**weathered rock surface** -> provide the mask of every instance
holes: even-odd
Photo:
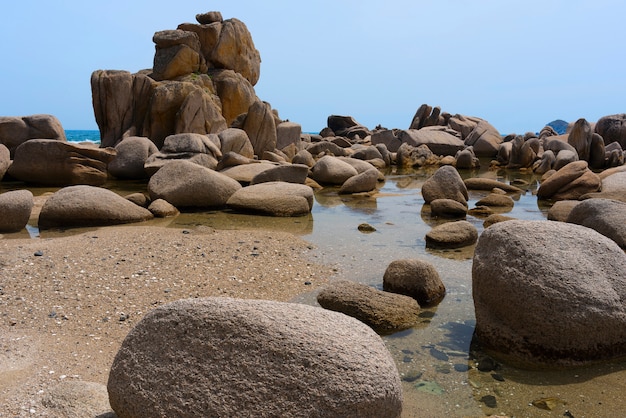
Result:
[[[485,206],[505,208],[512,208],[514,205],[514,200],[509,196],[501,194],[494,193],[490,193],[490,194],[478,200],[476,203],[477,206]]]
[[[380,174],[378,170],[372,167],[368,170],[347,179],[342,185],[339,191],[339,194],[348,194],[365,192],[369,192],[374,190],[378,182],[379,174]]]
[[[595,132],[599,134],[603,138],[605,145],[607,145],[613,142],[617,142],[621,145],[622,149],[626,149],[626,113],[609,115],[600,118],[595,125]]]
[[[626,250],[626,203],[616,200],[592,198],[583,201],[573,207],[565,221],[584,226],[592,229],[616,242],[622,248]]]
[[[28,190],[18,190],[14,191],[10,191],[0,194],[0,212],[2,215],[0,218],[0,233],[9,232],[16,232],[21,230],[27,225],[34,205],[33,194]]]
[[[211,70],[209,73],[214,84],[216,92],[220,99],[222,107],[222,113],[228,126],[232,124],[240,114],[246,113],[252,104],[259,100],[252,84],[240,74],[231,70],[223,69],[221,70]]]
[[[408,296],[381,291],[366,285],[346,280],[339,280],[333,282],[322,290],[318,295],[317,300],[320,305],[327,309],[339,312],[358,319],[379,333],[390,333],[411,327],[417,323],[420,308],[416,300]]]
[[[146,161],[144,165],[145,171],[152,175],[162,167],[174,160],[186,160],[210,169],[216,169],[219,160],[222,156],[220,139],[217,135],[205,135],[193,133],[181,133],[167,136],[159,152],[152,154]]]
[[[15,151],[15,157],[8,171],[11,176],[27,183],[57,186],[76,185],[76,184],[101,185],[107,181],[107,164],[113,160],[116,154],[115,150],[111,148],[100,148],[71,144],[64,141],[41,139],[35,139],[24,142]]]
[[[222,298],[181,300],[161,306],[146,315],[127,336],[114,360],[108,380],[108,388],[111,405],[119,418],[166,416],[172,417],[197,416],[272,416],[399,417],[402,409],[402,390],[395,363],[379,336],[359,321],[338,313],[301,304]]]
[[[147,209],[157,218],[161,218],[177,216],[179,213],[178,209],[163,199],[157,199],[150,203]]]
[[[60,227],[77,227],[113,225],[145,221],[153,218],[152,213],[146,209],[137,205],[107,189],[85,185],[78,185],[63,188],[54,193],[47,199],[42,208],[39,217],[38,225],[40,229],[46,229]]]
[[[500,145],[503,141],[502,137],[498,130],[485,120],[480,120],[467,136],[463,136],[465,145],[473,147],[474,154],[478,157],[488,157],[492,158],[496,156]]]
[[[587,162],[582,160],[570,163],[543,181],[537,191],[537,197],[541,199],[564,200],[574,200],[578,199],[585,194],[599,191],[601,187],[601,181],[598,175],[589,170]]]
[[[341,185],[348,179],[359,174],[353,166],[346,162],[339,159],[339,158],[327,155],[319,159],[313,167],[311,173],[311,177],[317,182],[321,184]]]
[[[426,245],[427,248],[447,249],[450,248],[459,248],[471,245],[477,242],[478,236],[477,228],[467,221],[462,220],[460,221],[448,222],[434,227],[425,235]]]
[[[433,265],[425,261],[417,259],[402,259],[392,261],[388,266],[384,274],[383,281],[383,290],[390,292],[406,295],[416,299],[420,306],[431,306],[438,303],[444,298],[446,291],[445,286],[440,277],[439,274]]]
[[[9,150],[12,158],[14,155],[15,149],[24,142],[33,139],[48,139],[62,141],[66,141],[65,132],[59,120],[54,115],[39,114],[21,117],[0,116],[0,143],[6,146]]]
[[[82,418],[116,418],[110,407],[108,398],[107,389],[105,385],[93,382],[70,380],[65,379],[55,384],[50,388],[46,392],[42,399],[41,403],[44,409],[41,413],[48,416]]]
[[[396,155],[396,165],[402,167],[419,167],[436,164],[439,160],[438,158],[427,145],[423,144],[419,146],[414,146],[407,143],[403,143],[398,149]]]
[[[116,154],[115,158],[108,164],[108,170],[110,174],[119,179],[146,179],[148,175],[144,167],[147,160],[151,155],[159,152],[156,146],[149,138],[141,137],[127,137],[120,142],[115,146]]]
[[[264,171],[254,176],[251,181],[250,185],[266,182],[272,182],[279,181],[300,184],[304,184],[307,178],[309,171],[309,167],[301,164],[287,164],[285,165],[279,165]]]
[[[277,167],[276,164],[266,161],[253,160],[256,161],[253,163],[231,166],[219,171],[221,173],[245,185],[252,183],[253,179],[266,171],[271,170]]]
[[[468,207],[462,203],[452,199],[443,198],[441,199],[436,199],[430,202],[431,216],[437,217],[456,218],[463,218],[467,215]]]
[[[223,207],[231,195],[242,187],[237,181],[223,174],[185,160],[178,160],[166,164],[152,176],[148,184],[148,189],[151,200],[163,199],[178,208],[195,207]]]
[[[516,186],[498,181],[498,180],[486,178],[477,177],[474,177],[463,180],[468,190],[483,190],[490,191],[497,188],[501,189],[507,192],[516,193],[520,193],[523,191]]]
[[[204,25],[185,23],[178,26],[178,30],[191,31],[197,33],[201,46],[201,52],[210,68],[225,69],[230,69],[240,74],[254,86],[259,79],[261,58],[259,52],[255,47],[252,37],[246,25],[238,19],[233,18],[221,21],[217,21]]]
[[[436,171],[432,176],[425,181],[422,187],[422,195],[426,204],[438,199],[451,199],[467,205],[468,193],[467,188],[457,170],[451,166],[443,166]]]
[[[206,73],[207,67],[204,58],[200,53],[200,42],[197,34],[191,31],[175,30],[165,30],[154,33],[153,41],[156,45],[156,50],[153,62],[153,70],[151,77],[158,81],[171,79],[193,73],[202,72]]]
[[[555,221],[566,222],[569,215],[571,211],[577,204],[582,203],[578,200],[563,200],[555,202],[548,211],[547,218],[549,220]]]
[[[257,100],[249,107],[242,127],[246,132],[249,138],[253,148],[254,154],[261,158],[265,151],[273,152],[276,148],[277,142],[276,123],[274,114],[269,103],[264,102]]]
[[[417,130],[413,129],[405,130],[401,130],[397,132],[397,136],[402,142],[415,147],[422,145],[426,145],[436,155],[454,155],[465,148],[464,142],[459,138],[451,133],[443,127],[433,127],[431,128],[424,128]]]
[[[11,163],[11,158],[9,149],[3,144],[0,143],[0,181],[2,180],[8,169]]]
[[[509,221],[494,224],[483,232],[475,250],[472,273],[472,286],[476,317],[476,338],[485,349],[523,365],[548,367],[577,365],[620,357],[626,352],[626,307],[623,302],[626,297],[626,254],[615,242],[591,229],[568,223],[537,221]]]
[[[314,197],[312,189],[308,186],[301,184],[297,184],[278,181],[274,182],[265,182],[245,187],[234,192],[227,201],[227,206],[240,211],[256,213],[260,213],[273,216],[300,216],[305,215],[311,212]]]

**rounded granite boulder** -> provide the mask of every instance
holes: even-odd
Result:
[[[119,418],[216,416],[229,417],[259,416],[346,417],[399,417],[402,409],[402,390],[396,365],[381,338],[365,325],[343,314],[301,304],[225,298],[206,298],[181,300],[161,306],[146,315],[128,334],[114,360],[108,380],[108,389],[111,406]]]
[[[623,357],[626,349],[626,254],[615,242],[591,229],[569,223],[557,222],[511,220],[495,224],[484,230],[476,246],[472,270],[472,285],[476,319],[475,337],[482,347],[493,354],[522,366],[535,367],[556,367],[580,365]]]

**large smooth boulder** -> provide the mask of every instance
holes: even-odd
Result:
[[[116,154],[115,158],[108,164],[108,170],[110,174],[119,179],[145,179],[148,175],[144,166],[150,156],[158,152],[156,145],[148,138],[142,137],[127,137],[115,146]]]
[[[318,303],[324,308],[342,313],[355,318],[372,327],[376,332],[384,334],[399,331],[410,327],[416,324],[419,318],[420,307],[416,300],[408,296],[382,291],[366,285],[346,280],[337,280],[325,287],[317,296]]]
[[[397,368],[381,338],[365,325],[345,315],[302,304],[223,298],[205,298],[181,300],[161,306],[147,314],[131,331],[123,342],[113,362],[107,384],[111,406],[119,418],[185,417],[306,416],[335,417],[399,417],[402,409],[402,390]]]
[[[379,174],[380,174],[378,170],[372,167],[368,170],[347,179],[342,185],[339,191],[339,194],[350,194],[374,191],[378,182]]]
[[[48,139],[62,141],[66,141],[66,137],[65,132],[59,120],[54,115],[40,114],[20,117],[0,116],[0,143],[6,146],[9,150],[12,158],[14,155],[16,148],[24,142],[33,139]]]
[[[278,181],[292,183],[301,184],[305,184],[309,171],[309,167],[302,164],[282,164],[261,172],[253,177],[250,184],[254,185],[255,184],[267,182],[274,182]]]
[[[460,248],[475,244],[478,238],[478,232],[475,226],[468,221],[460,220],[461,221],[447,222],[436,226],[429,231],[425,236],[426,248],[443,249]]]
[[[260,176],[266,171],[271,170],[277,167],[276,164],[266,161],[253,160],[254,162],[246,164],[233,165],[220,170],[221,173],[245,185],[252,183],[253,179],[258,176]]]
[[[430,206],[431,216],[435,217],[454,218],[465,218],[467,214],[468,210],[467,206],[462,203],[455,200],[444,198],[439,199],[435,199],[430,202]]]
[[[626,149],[626,113],[610,115],[599,118],[595,125],[595,132],[599,134],[603,138],[605,145],[607,145],[613,142],[617,142],[621,145],[622,149]]]
[[[277,181],[275,182],[265,182],[245,187],[234,192],[226,202],[228,207],[240,211],[264,214],[274,216],[301,216],[310,213],[313,205],[314,198],[312,189],[308,186],[301,184],[297,184]]]
[[[27,183],[55,186],[61,186],[83,184],[96,186],[104,184],[108,178],[107,165],[116,157],[116,151],[111,148],[99,148],[68,143],[64,141],[41,139],[34,139],[22,143],[15,151],[15,157],[8,171],[11,176]]]
[[[47,199],[42,208],[39,217],[38,225],[40,229],[44,229],[60,227],[80,227],[113,225],[140,222],[154,218],[152,213],[146,209],[135,204],[108,189],[85,185],[78,185],[63,188],[54,193]]]
[[[9,232],[17,232],[23,229],[27,224],[31,214],[34,205],[33,194],[28,190],[18,190],[7,192],[0,194],[0,212],[2,215],[0,218],[0,233]]]
[[[472,146],[474,153],[477,157],[488,157],[492,158],[496,156],[500,145],[503,141],[502,136],[498,131],[498,130],[485,120],[480,120],[471,132],[463,139],[466,146]]]
[[[427,204],[437,199],[451,199],[467,205],[468,195],[467,187],[456,169],[451,166],[442,166],[434,174],[425,181],[422,187],[422,196]]]
[[[565,200],[574,200],[578,199],[585,194],[599,191],[602,183],[598,175],[589,170],[587,161],[580,160],[580,161],[571,162],[543,181],[537,191],[537,197],[540,199]]]
[[[311,176],[315,181],[321,184],[341,185],[351,177],[355,176],[359,173],[354,167],[347,162],[342,160],[337,157],[326,155],[318,160],[312,169]]]
[[[436,304],[444,298],[446,292],[446,288],[434,266],[426,261],[418,259],[402,259],[392,261],[386,269],[383,278],[383,290],[395,293],[406,295],[415,298],[420,306],[431,306]]]
[[[472,270],[472,285],[476,319],[475,336],[482,347],[493,354],[521,365],[548,367],[578,365],[621,357],[626,353],[626,272],[626,254],[615,242],[591,229],[577,225],[561,222],[527,221],[512,220],[495,224],[484,230],[476,246]]]
[[[573,207],[565,221],[584,226],[593,229],[616,242],[622,248],[626,250],[626,203],[621,201],[606,199],[591,198],[583,201]]]
[[[402,142],[415,147],[422,145],[426,145],[435,155],[447,155],[454,156],[459,151],[463,150],[465,146],[464,142],[443,127],[437,126],[418,129],[401,130],[397,132],[397,136]]]
[[[152,176],[148,184],[148,189],[151,200],[163,199],[178,208],[199,207],[207,208],[224,206],[231,195],[242,187],[239,182],[223,174],[185,160],[176,160],[165,165]]]

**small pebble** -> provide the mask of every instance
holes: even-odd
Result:
[[[35,256],[39,257],[44,255],[43,251],[39,250],[35,252],[34,255]]]

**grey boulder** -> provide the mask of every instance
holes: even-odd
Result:
[[[305,215],[311,212],[314,198],[312,189],[306,185],[283,182],[264,182],[258,184],[245,187],[234,192],[227,201],[227,206],[238,211],[258,213],[267,215],[284,217]]]
[[[118,417],[151,418],[156,416],[179,417],[309,416],[332,417],[399,417],[402,409],[402,388],[395,363],[380,337],[365,325],[345,315],[306,305],[258,300],[242,300],[226,298],[205,298],[181,300],[161,306],[146,315],[131,331],[123,342],[112,364],[107,386],[111,405]]]
[[[583,201],[574,206],[567,217],[566,221],[570,223],[581,225],[594,230],[616,242],[622,249],[626,249],[626,203],[615,200],[596,198],[591,198]]]
[[[476,319],[475,336],[482,347],[520,365],[549,367],[578,365],[621,357],[626,353],[626,285],[626,254],[615,242],[591,229],[564,222],[526,221],[513,220],[495,224],[484,230],[476,247],[472,270],[472,285]]]

